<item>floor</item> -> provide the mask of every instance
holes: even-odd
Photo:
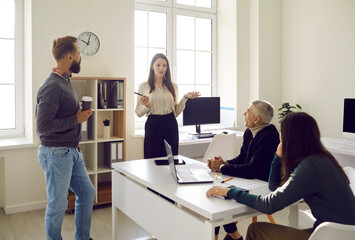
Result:
[[[45,239],[44,219],[45,211],[44,209],[20,213],[8,215],[5,215],[3,209],[0,209],[0,240],[40,240]],[[95,207],[93,214],[91,233],[93,240],[111,240],[112,226],[111,212],[112,210],[111,205],[106,205],[104,206]],[[141,240],[150,238],[144,238],[150,235],[149,234],[128,217],[119,211],[118,216],[118,224],[117,222],[118,235],[117,239],[122,240],[129,240],[142,238]],[[75,228],[74,223],[74,214],[65,214],[62,230],[62,235],[64,240],[74,239]],[[274,214],[275,221],[279,224],[287,225],[286,218],[288,210],[287,208]],[[244,237],[248,226],[251,222],[251,219],[244,219],[238,223],[238,228]],[[259,216],[257,221],[268,221],[266,215]],[[225,234],[223,228],[220,229],[219,240],[222,240]],[[300,209],[307,209],[307,207],[304,203],[300,205]]]

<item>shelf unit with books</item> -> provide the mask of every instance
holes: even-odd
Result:
[[[114,143],[120,143],[117,154],[121,157],[118,161],[125,161],[126,157],[125,145],[126,125],[126,113],[125,109],[126,103],[125,99],[126,93],[126,79],[121,77],[72,77],[71,81],[80,101],[83,96],[91,96],[93,100],[91,107],[93,111],[93,115],[88,120],[82,127],[82,136],[85,136],[80,143],[87,169],[89,176],[96,190],[95,205],[105,204],[111,202],[111,170],[105,160],[108,157],[105,151],[107,152],[107,145]],[[108,92],[111,91],[111,97],[114,96],[113,101],[118,101],[117,106],[108,104],[103,109],[102,94],[100,86],[103,83],[110,87],[114,83],[117,83],[115,92],[117,93],[117,97],[111,88],[104,89]],[[68,200],[68,212],[72,212],[75,207],[75,195],[69,191]],[[104,127],[103,120],[110,120],[110,134],[109,138],[104,138]],[[114,155],[109,155],[110,158]]]

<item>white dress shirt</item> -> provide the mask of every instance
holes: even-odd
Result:
[[[141,94],[149,97],[149,101],[150,105],[149,107],[141,104],[140,101],[141,96],[137,96],[137,105],[135,111],[138,117],[147,116],[147,117],[152,114],[157,115],[165,115],[174,112],[175,118],[184,110],[186,102],[188,98],[183,97],[179,103],[174,102],[173,96],[166,86],[163,84],[163,88],[159,88],[155,83],[155,88],[150,94],[150,87],[148,83],[149,82],[145,82],[140,85],[138,91]],[[175,91],[176,99],[178,96],[178,87],[174,82],[173,84]]]

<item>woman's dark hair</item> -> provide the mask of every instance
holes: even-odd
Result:
[[[331,153],[325,148],[321,142],[320,132],[315,119],[306,113],[302,112],[293,113],[287,114],[281,122],[282,155],[282,165],[281,170],[282,184],[286,182],[290,175],[301,161],[311,155],[323,155],[330,159],[335,166],[343,175],[349,181],[343,169]]]
[[[148,79],[148,83],[150,87],[150,94],[155,88],[155,83],[154,85],[155,79],[153,66],[157,59],[160,58],[164,59],[167,63],[167,70],[164,76],[163,83],[163,85],[165,85],[171,93],[173,96],[174,101],[176,101],[175,89],[172,83],[170,69],[169,62],[167,58],[164,54],[160,53],[158,53],[153,57],[150,65],[150,69]]]
[[[77,38],[72,36],[68,36],[60,38],[54,40],[52,43],[52,52],[53,56],[55,59],[57,61],[64,57],[66,53],[71,52],[69,53],[74,53],[76,50],[74,43],[77,42]]]

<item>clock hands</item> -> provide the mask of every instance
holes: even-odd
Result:
[[[83,41],[85,40],[80,39],[79,40],[83,42],[88,46],[89,45],[89,41],[87,42]]]
[[[91,35],[90,33],[88,40],[88,45],[90,43],[90,39]]]

